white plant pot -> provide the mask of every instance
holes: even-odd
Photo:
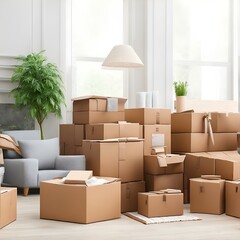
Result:
[[[186,104],[187,96],[176,96],[176,112],[182,112],[186,110]]]

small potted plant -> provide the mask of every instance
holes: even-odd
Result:
[[[187,81],[180,81],[178,82],[174,81],[174,86],[176,98],[176,112],[181,112],[187,109],[185,109],[187,94],[187,89],[188,85]]]

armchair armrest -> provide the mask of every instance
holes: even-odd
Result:
[[[4,164],[5,170],[3,182],[4,183],[8,185],[19,187],[36,187],[37,185],[38,171],[38,160],[33,158],[20,158],[18,159],[4,159]]]
[[[58,170],[85,170],[86,168],[86,162],[85,155],[58,155],[56,159],[56,163],[55,168]]]

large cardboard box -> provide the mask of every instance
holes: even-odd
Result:
[[[204,133],[205,131],[205,125],[206,123],[204,119],[205,114],[203,113],[184,112],[182,113],[172,113],[171,116],[171,129],[172,133]]]
[[[213,214],[221,214],[225,212],[225,180],[221,179],[211,180],[199,178],[193,178],[191,179],[190,180],[190,212],[202,213]]]
[[[110,183],[92,186],[87,186],[84,184],[64,184],[61,179],[48,180],[40,182],[40,219],[45,219],[56,220],[79,223],[90,223],[119,218],[121,215],[121,183],[118,179],[108,178],[103,178],[108,180]]]
[[[146,174],[145,173],[146,191],[157,191],[169,188],[173,189],[177,189],[181,190],[182,193],[183,189],[183,176],[182,172],[177,174],[158,175]]]
[[[125,120],[125,116],[124,107],[126,100],[125,98],[108,97],[98,96],[84,96],[86,97],[81,97],[73,99],[73,123],[75,124],[79,124],[102,123],[109,123],[113,122],[124,121]]]
[[[211,115],[211,123],[213,132],[217,132],[221,133],[225,132],[226,133],[235,133],[240,131],[240,113],[222,113],[212,112]]]
[[[122,123],[108,123],[90,124],[86,125],[86,139],[89,140],[101,140],[114,138],[133,137],[140,138],[140,125],[137,123],[130,123],[124,122]]]
[[[12,188],[0,187],[0,229],[7,225],[16,220],[17,214],[17,190],[16,188]]]
[[[170,190],[172,191],[160,191],[154,192],[138,193],[138,213],[147,217],[155,217],[174,216],[183,215],[183,195],[181,192]]]
[[[154,125],[144,125],[143,127],[144,147],[144,155],[150,155],[154,147],[165,146],[166,148],[166,152],[164,153],[170,154],[171,152],[171,125],[162,125],[156,124]]]
[[[170,109],[150,108],[132,108],[130,109],[125,109],[125,119],[127,120],[125,121],[138,123],[142,125],[154,125],[152,124],[170,125],[171,123],[171,111]]]
[[[93,170],[93,174],[99,176],[116,177],[121,178],[121,182],[139,181],[143,180],[143,139],[111,139],[109,140],[83,140],[83,151],[86,158],[86,168],[89,170]]]
[[[213,144],[209,133],[176,133],[171,135],[171,142],[172,152],[176,152],[177,153],[181,152],[186,153],[202,152],[213,151],[229,151],[236,150],[237,148],[237,133],[213,133],[214,143],[215,144]]]
[[[63,155],[71,155],[80,154],[76,152],[76,147],[81,147],[82,145],[82,140],[85,139],[84,129],[84,125],[68,124],[60,124],[59,128],[60,140],[60,154]]]
[[[226,214],[232,216],[240,218],[240,182],[239,180],[237,181],[226,181],[225,184],[225,210]]]
[[[90,111],[109,112],[113,112],[111,111],[118,112],[123,112],[125,108],[125,104],[127,100],[126,98],[109,97],[92,95],[93,96],[87,96],[79,97],[72,99],[73,101],[73,112]]]
[[[166,154],[162,155],[145,155],[144,158],[144,173],[149,174],[166,174],[183,173],[184,169],[184,163],[185,155],[171,154],[164,155]]]
[[[138,205],[138,193],[141,192],[145,192],[145,182],[143,181],[135,181],[137,182],[132,182],[122,183],[121,186],[121,211],[122,213],[127,212],[133,212],[137,211]]]

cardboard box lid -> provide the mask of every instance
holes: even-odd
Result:
[[[83,171],[79,170],[73,170],[72,172],[71,170],[65,178],[64,181],[65,184],[83,184],[87,182],[85,181],[92,177],[93,173],[93,171],[91,170],[87,170]]]
[[[125,98],[114,97],[106,96],[90,95],[86,96],[82,96],[70,99],[73,101],[83,100],[92,99],[103,99],[112,98],[116,98],[121,101],[125,102],[128,100]]]
[[[201,183],[221,183],[226,181],[223,179],[211,179],[197,178],[190,178],[190,181],[193,181]]]

